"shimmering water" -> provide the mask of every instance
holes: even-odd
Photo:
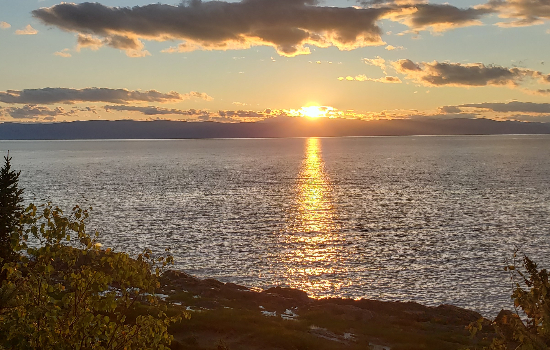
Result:
[[[471,136],[467,137],[398,137],[366,138],[116,141],[44,141],[0,142],[0,151],[10,150],[15,167],[22,170],[21,183],[29,200],[50,200],[69,210],[75,203],[94,206],[91,226],[102,231],[104,245],[135,253],[148,246],[158,251],[171,246],[177,267],[199,276],[264,288],[278,284],[306,290],[312,297],[339,296],[388,300],[413,300],[429,305],[448,303],[478,310],[487,315],[494,315],[503,307],[510,307],[511,283],[503,267],[517,246],[544,267],[548,265],[550,249],[550,136]]]

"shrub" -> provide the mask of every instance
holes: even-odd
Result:
[[[46,204],[38,207],[32,204],[19,212],[21,190],[17,189],[18,173],[14,175],[9,166],[9,158],[5,157],[6,161],[0,181],[0,201],[11,204],[2,213],[2,223],[9,223],[2,227],[8,229],[10,258],[0,263],[3,279],[0,286],[0,349],[166,349],[173,337],[168,333],[168,326],[183,316],[168,317],[165,312],[166,308],[154,294],[159,285],[159,276],[164,267],[173,260],[168,254],[154,258],[150,251],[145,251],[133,259],[127,254],[101,248],[97,240],[97,233],[90,235],[85,230],[89,214],[88,210],[75,206],[70,215],[65,215],[59,208]],[[17,223],[13,222],[13,217],[18,217]]]
[[[534,262],[524,255],[520,266],[515,260],[517,255],[514,253],[514,263],[504,268],[511,273],[514,281],[514,290],[512,296],[516,313],[502,310],[492,324],[497,335],[490,346],[484,349],[495,350],[506,350],[510,349],[525,350],[547,350],[550,346],[550,287],[547,269],[539,270]],[[473,335],[481,329],[482,319],[476,323],[469,326]]]

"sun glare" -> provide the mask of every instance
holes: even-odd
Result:
[[[300,107],[302,108],[298,111],[302,116],[311,118],[315,118],[328,117],[327,113],[328,113],[334,109],[331,107],[321,106],[317,106],[313,105],[315,106],[310,106]]]

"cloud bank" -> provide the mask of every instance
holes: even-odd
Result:
[[[479,7],[499,13],[499,17],[509,19],[509,21],[497,23],[500,27],[518,27],[542,24],[546,20],[550,20],[550,3],[546,0],[489,0],[488,4]]]
[[[398,5],[402,12],[395,12],[390,16],[393,20],[398,21],[408,26],[412,31],[416,32],[424,30],[430,30],[434,32],[441,32],[456,28],[477,25],[482,25],[481,18],[486,15],[496,11],[493,7],[471,8],[462,9],[448,4],[431,4],[423,3],[421,4],[410,4]]]
[[[26,119],[35,120],[41,117],[51,117],[46,120],[51,120],[57,116],[61,115],[65,115],[68,113],[61,107],[57,107],[51,110],[49,107],[32,105],[27,105],[23,107],[16,107],[0,108],[0,115],[9,116],[15,119]]]
[[[150,115],[148,116],[157,115],[181,115],[190,116],[197,115],[205,113],[204,111],[193,109],[186,110],[176,109],[170,109],[154,106],[136,106],[114,105],[107,105],[103,107],[107,112],[114,111],[138,112],[144,115]]]
[[[62,3],[48,8],[43,8],[33,11],[33,15],[43,23],[86,36],[93,35],[94,46],[107,45],[126,50],[137,50],[141,49],[140,39],[163,41],[182,40],[182,44],[166,51],[221,50],[244,48],[259,45],[273,46],[282,56],[292,56],[309,53],[308,45],[323,47],[335,46],[342,50],[346,50],[373,45],[382,45],[381,30],[375,23],[395,8],[371,8],[363,9],[350,7],[346,8],[314,6],[317,1],[309,0],[246,0],[236,3],[219,1],[203,2],[199,0],[191,0],[176,6],[160,4],[153,4],[128,8],[109,7],[98,3],[87,2],[79,4]]]
[[[152,102],[167,103],[180,101],[192,98],[196,98],[209,101],[213,98],[204,93],[196,92],[191,92],[183,95],[174,91],[167,93],[162,93],[155,90],[143,91],[132,91],[125,89],[95,88],[76,89],[66,88],[49,88],[0,91],[0,102],[11,104],[52,104],[57,103],[70,104],[84,102],[103,102],[121,104],[125,104],[131,102]]]
[[[495,112],[506,113],[512,112],[531,113],[545,113],[550,114],[550,103],[541,103],[527,102],[511,101],[513,102],[499,103],[486,103],[468,104],[464,104],[454,107],[459,109],[464,107],[471,108],[482,109]]]
[[[239,2],[188,0],[176,6],[161,3],[130,7],[111,7],[97,3],[86,2],[78,4],[64,3],[33,11],[33,16],[45,24],[78,34],[78,49],[87,47],[93,49],[106,46],[124,50],[129,57],[143,57],[151,54],[144,48],[143,40],[170,41],[182,41],[179,45],[164,50],[164,52],[186,52],[196,50],[214,50],[245,49],[255,46],[273,46],[281,56],[293,56],[310,53],[309,45],[320,47],[334,46],[342,50],[384,44],[378,21],[387,19],[405,24],[413,33],[425,30],[440,32],[455,28],[482,24],[481,18],[494,13],[511,21],[498,24],[507,27],[534,25],[550,19],[550,5],[547,0],[490,0],[485,4],[467,8],[461,8],[448,4],[432,4],[422,0],[378,0],[358,1],[363,7],[338,7],[320,6],[318,0],[243,0]],[[396,48],[389,44],[388,49]]]
[[[436,62],[438,61],[416,63],[408,59],[403,59],[391,63],[398,73],[404,74],[406,78],[427,86],[460,86],[465,87],[486,86],[490,85],[495,86],[506,86],[515,87],[526,78],[534,78],[544,83],[548,82],[548,76],[538,71],[521,68],[508,68],[500,66],[486,65],[480,63],[464,64],[458,63]]]

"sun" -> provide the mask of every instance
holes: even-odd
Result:
[[[313,105],[311,106],[305,106],[300,108],[299,112],[302,116],[312,118],[316,118],[327,117],[327,113],[331,111],[334,108],[330,107]]]

